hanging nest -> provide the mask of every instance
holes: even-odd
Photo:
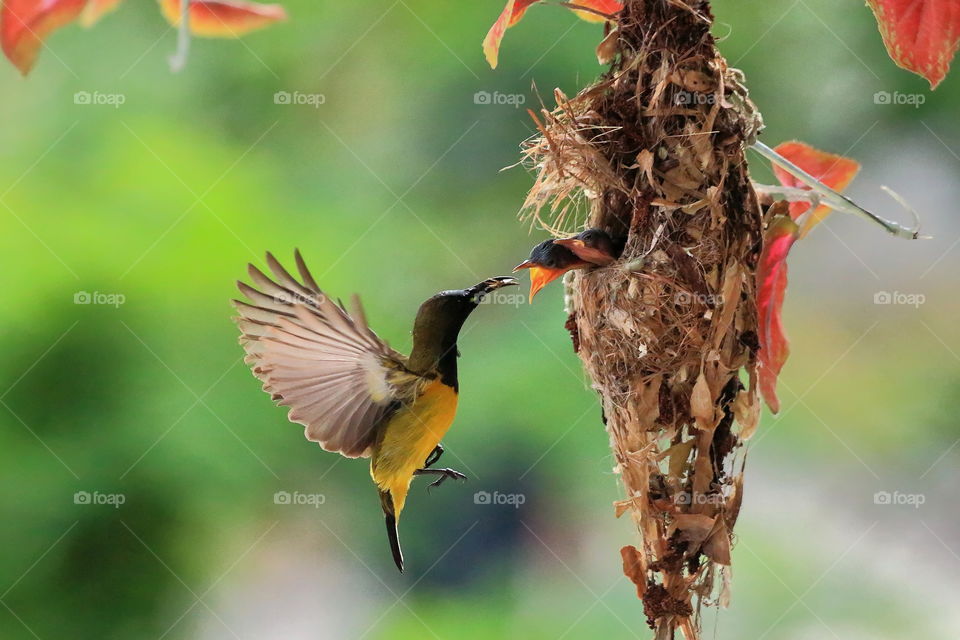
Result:
[[[540,133],[523,145],[524,160],[536,175],[524,209],[529,219],[558,236],[592,226],[628,239],[621,259],[612,266],[567,274],[567,329],[602,401],[604,421],[627,497],[615,504],[617,517],[629,512],[638,527],[641,543],[622,548],[625,574],[634,581],[657,640],[671,639],[679,628],[688,639],[699,638],[700,605],[728,602],[733,532],[743,495],[744,442],[756,428],[760,409],[756,388],[758,339],[755,270],[765,214],[750,183],[744,152],[762,126],[737,70],[728,68],[708,30],[713,21],[708,2],[673,0],[628,0],[597,53],[613,59],[609,72],[571,99],[555,91],[556,108],[532,114]]]

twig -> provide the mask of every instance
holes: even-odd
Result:
[[[181,0],[180,13],[180,22],[178,30],[177,47],[175,52],[170,56],[168,60],[171,72],[176,73],[180,72],[185,66],[187,62],[189,51],[190,39],[189,0]]]
[[[596,9],[590,7],[579,5],[573,2],[558,2],[559,5],[575,11],[580,11],[594,14],[604,18],[609,21],[614,20],[616,14],[607,14]]]
[[[920,225],[919,218],[915,210],[906,203],[904,199],[887,187],[881,187],[913,216],[914,222],[912,229],[905,227],[896,222],[885,219],[865,209],[847,197],[835,191],[760,141],[756,141],[752,148],[775,164],[805,184],[812,190],[820,195],[820,199],[822,203],[834,209],[862,217],[883,227],[887,232],[896,237],[911,239],[928,239],[928,236],[920,236],[919,231]]]

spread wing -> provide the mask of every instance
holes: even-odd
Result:
[[[408,398],[416,381],[404,366],[404,357],[392,349],[369,328],[358,299],[354,297],[352,315],[329,299],[319,288],[298,251],[294,254],[302,283],[293,278],[271,254],[267,253],[267,263],[275,279],[271,279],[251,264],[248,268],[250,277],[259,290],[242,282],[237,287],[251,302],[233,301],[241,316],[236,319],[241,331],[241,342],[247,354],[245,360],[278,404],[289,407],[288,420],[305,426],[305,436],[329,451],[338,452],[347,457],[367,457],[377,434],[377,427]]]

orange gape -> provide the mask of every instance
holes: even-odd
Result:
[[[560,277],[569,270],[584,266],[588,263],[583,262],[579,262],[564,268],[554,268],[535,266],[529,267],[531,279],[530,300],[545,286],[554,280]]]
[[[531,277],[530,301],[546,285],[570,270],[594,267],[604,267],[612,265],[623,251],[624,242],[615,242],[606,231],[591,227],[570,238],[544,240],[533,247],[528,258],[514,268],[514,272],[523,269],[529,269]]]

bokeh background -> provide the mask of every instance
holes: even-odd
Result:
[[[248,261],[262,265],[266,249],[288,261],[300,246],[319,281],[335,296],[362,293],[373,326],[401,352],[410,347],[410,324],[420,301],[436,291],[507,273],[543,235],[516,220],[531,176],[513,165],[532,126],[524,110],[559,87],[571,94],[600,73],[593,52],[601,30],[556,6],[536,6],[505,38],[499,70],[487,69],[479,45],[503,2],[384,1],[353,3],[287,0],[291,20],[238,41],[194,41],[187,70],[174,76],[166,64],[176,38],[151,2],[128,3],[89,32],[73,26],[55,34],[29,79],[0,63],[0,208],[3,302],[0,311],[0,626],[2,638],[405,639],[650,637],[633,586],[621,575],[619,547],[636,541],[630,523],[614,520],[612,502],[621,497],[598,407],[564,331],[560,286],[546,288],[534,305],[481,307],[461,340],[461,407],[443,461],[469,474],[469,483],[414,489],[400,528],[409,570],[398,576],[389,554],[378,504],[364,461],[344,461],[304,440],[243,366],[229,301]],[[732,607],[705,611],[706,636],[723,639],[956,637],[960,534],[957,494],[960,329],[958,325],[960,77],[953,75],[935,92],[887,59],[871,12],[860,3],[716,0],[716,32],[732,65],[742,68],[766,120],[768,145],[795,138],[863,161],[851,195],[889,218],[902,214],[878,186],[891,185],[922,213],[929,242],[901,242],[858,220],[835,215],[793,251],[785,319],[795,350],[782,378],[783,415],[765,417],[749,449],[745,499],[734,557]],[[923,105],[877,103],[877,91],[923,97]],[[122,96],[123,105],[83,104],[76,93]],[[498,493],[503,504],[477,504],[476,492]],[[770,173],[752,153],[757,180],[770,180]]]

